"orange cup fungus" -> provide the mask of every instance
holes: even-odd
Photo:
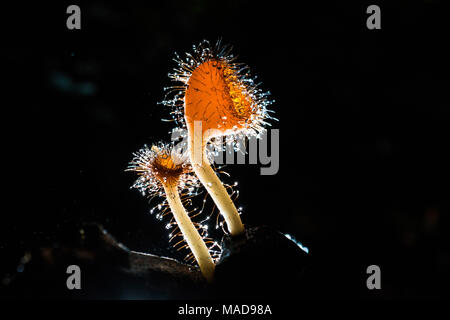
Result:
[[[172,213],[177,225],[187,245],[191,250],[199,266],[202,273],[209,282],[213,279],[215,265],[209,250],[206,245],[203,238],[191,220],[183,205],[180,195],[184,190],[197,186],[197,178],[192,174],[191,167],[183,159],[179,159],[171,147],[162,144],[160,147],[154,146],[150,149],[146,146],[138,152],[134,154],[134,158],[131,163],[128,170],[137,172],[139,177],[132,187],[137,188],[143,195],[158,196],[165,195],[169,207]]]
[[[262,92],[247,71],[247,67],[237,63],[227,48],[221,47],[219,43],[212,49],[207,41],[203,41],[198,47],[194,46],[194,54],[187,54],[186,60],[182,61],[177,55],[177,60],[179,66],[171,76],[172,80],[181,82],[185,85],[170,87],[176,93],[174,99],[164,101],[163,103],[174,108],[173,114],[176,120],[188,129],[188,136],[189,154],[193,169],[198,177],[209,193],[225,219],[229,230],[233,236],[244,231],[244,227],[242,223],[238,212],[228,193],[212,168],[208,160],[206,144],[214,137],[245,135],[246,136],[257,135],[262,131],[270,112],[266,107],[272,102],[266,99],[268,93]]]

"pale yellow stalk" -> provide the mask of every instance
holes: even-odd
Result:
[[[204,277],[210,282],[213,280],[215,266],[208,249],[198,231],[194,226],[181,201],[176,184],[163,184],[168,203],[179,228],[194,256]]]

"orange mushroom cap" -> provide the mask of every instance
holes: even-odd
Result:
[[[177,122],[190,130],[196,121],[202,121],[202,130],[206,136],[206,140],[212,137],[240,134],[248,135],[256,135],[263,130],[264,125],[269,124],[264,120],[276,118],[270,117],[268,107],[273,101],[266,99],[270,92],[262,92],[251,78],[247,67],[234,62],[235,58],[227,47],[222,47],[219,41],[213,49],[206,40],[198,46],[194,46],[194,54],[187,54],[184,61],[177,56],[178,67],[170,77],[175,81],[184,83],[184,85],[165,88],[176,94],[170,99],[166,99],[162,103],[173,108],[172,114]]]
[[[143,195],[147,194],[151,196],[161,194],[164,185],[177,185],[180,191],[197,188],[199,184],[197,177],[192,173],[190,164],[182,160],[177,153],[173,151],[171,146],[162,144],[158,146],[153,145],[151,149],[146,146],[134,154],[134,157],[126,171],[134,171],[138,173],[139,177],[132,187],[138,189]]]

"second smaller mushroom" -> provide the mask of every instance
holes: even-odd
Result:
[[[175,220],[188,246],[192,252],[198,264],[203,275],[208,281],[212,281],[214,273],[215,265],[208,248],[199,232],[194,225],[184,207],[180,197],[180,192],[191,187],[197,183],[196,177],[191,172],[191,166],[178,155],[170,145],[161,144],[160,146],[153,146],[149,148],[146,146],[134,154],[134,158],[130,164],[128,171],[135,171],[140,176],[132,187],[139,189],[142,193],[151,196],[165,194],[169,206],[173,214]]]

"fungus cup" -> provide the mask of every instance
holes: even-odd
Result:
[[[185,62],[177,55],[175,60],[179,66],[173,74],[168,74],[173,80],[184,84],[167,88],[176,93],[172,99],[163,101],[164,104],[175,108],[172,112],[173,117],[187,129],[189,155],[193,169],[224,217],[231,235],[237,235],[245,230],[238,212],[226,189],[212,168],[209,159],[207,144],[214,138],[227,136],[232,138],[241,137],[260,136],[267,119],[272,119],[267,108],[273,101],[267,100],[268,92],[262,92],[249,73],[247,67],[236,62],[229,48],[221,46],[219,41],[213,49],[206,40],[198,46],[194,46],[194,54],[186,54]]]
[[[169,146],[161,144],[160,146],[153,145],[151,149],[146,146],[134,154],[134,158],[130,164],[128,171],[136,171],[140,177],[136,181],[132,187],[140,190],[143,195],[156,196],[165,196],[169,207],[173,214],[175,221],[168,225],[176,224],[187,245],[191,250],[194,257],[197,262],[204,277],[211,282],[213,278],[215,265],[208,248],[202,237],[186,211],[181,200],[180,195],[184,190],[193,188],[198,184],[196,178],[192,173],[190,165],[185,161]],[[172,238],[179,234],[175,234]]]

